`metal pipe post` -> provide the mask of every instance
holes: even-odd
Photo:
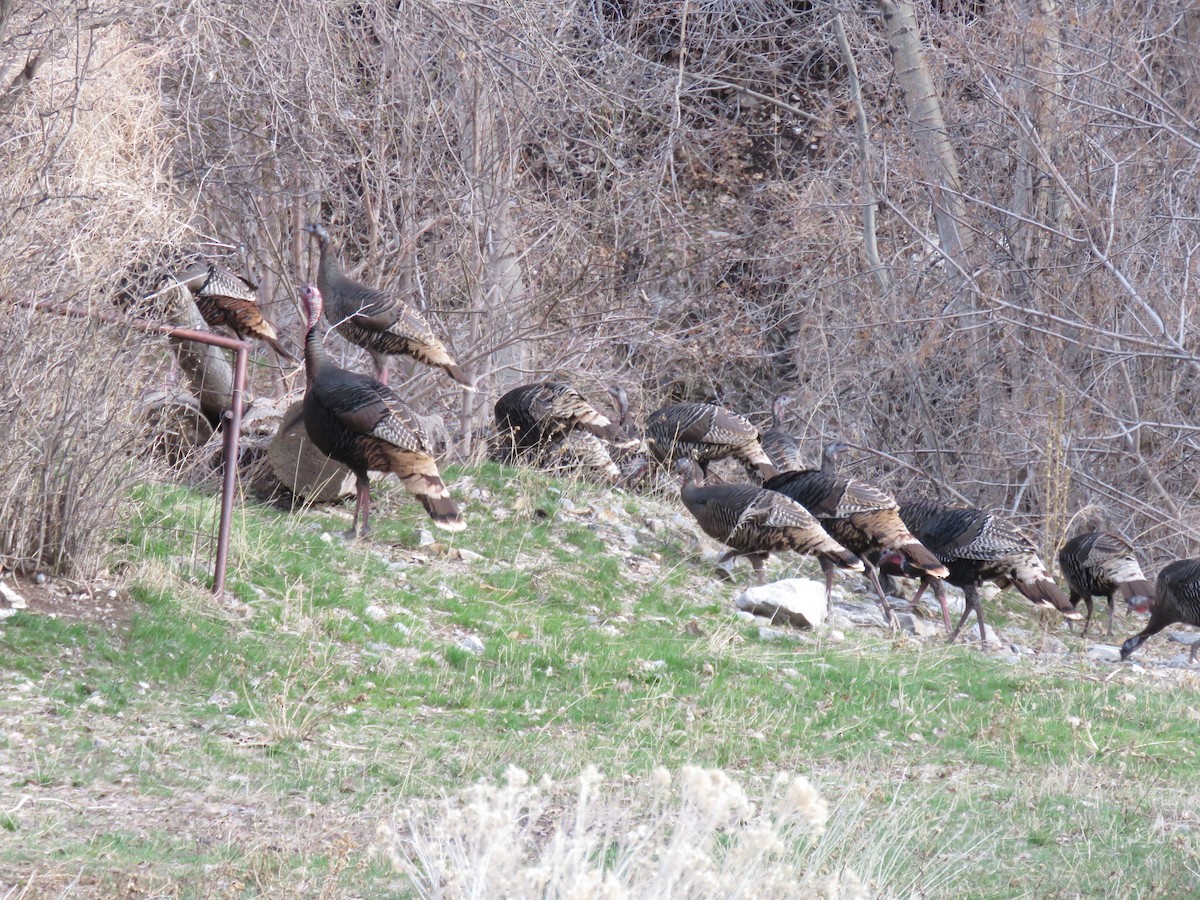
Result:
[[[233,498],[236,486],[243,393],[247,369],[248,344],[241,342],[241,346],[235,350],[234,378],[230,409],[225,412],[225,454],[222,497],[213,585],[213,595],[221,596],[224,591],[232,517]]]

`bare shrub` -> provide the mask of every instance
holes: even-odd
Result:
[[[172,194],[165,156],[153,57],[117,27],[94,18],[83,4],[48,8],[17,4],[0,37],[0,62],[15,62],[41,51],[43,59],[28,83],[8,82],[0,117],[4,146],[0,156],[0,295],[15,301],[68,300],[88,310],[109,310],[121,277],[146,249],[177,237],[186,218]],[[0,555],[8,565],[89,572],[104,551],[104,538],[119,518],[134,458],[145,449],[137,400],[162,357],[144,335],[90,321],[61,319],[6,303],[4,341],[0,363]]]
[[[93,571],[131,484],[134,458],[145,449],[140,406],[131,400],[131,391],[137,392],[146,370],[142,357],[143,341],[115,328],[84,320],[54,318],[23,309],[9,314],[9,345],[0,357],[0,383],[8,387],[0,397],[0,433],[10,436],[0,446],[0,555],[8,565],[20,568],[48,568],[56,572]]]

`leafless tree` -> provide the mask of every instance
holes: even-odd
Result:
[[[351,272],[420,306],[485,388],[471,398],[417,368],[401,386],[419,408],[449,417],[460,453],[477,450],[496,392],[517,381],[558,374],[591,391],[619,378],[639,411],[678,399],[714,399],[763,419],[772,394],[788,390],[810,454],[836,434],[887,455],[861,461],[900,490],[940,491],[1024,516],[1052,545],[1083,502],[1105,502],[1112,520],[1165,557],[1194,549],[1199,351],[1193,302],[1197,247],[1197,15],[1180,1],[1071,8],[1033,0],[1008,5],[889,0],[876,6],[760,0],[509,0],[488,4],[295,0],[267,6],[217,0],[72,9],[0,4],[0,89],[33,97],[41,80],[61,99],[96,77],[109,40],[156,79],[124,93],[146,111],[146,131],[104,158],[146,179],[160,228],[141,228],[155,216],[110,215],[135,240],[95,242],[87,263],[114,273],[174,251],[228,252],[244,242],[259,272],[269,315],[298,338],[292,286],[313,273],[304,221],[325,219]],[[0,285],[35,276],[46,291],[79,294],[81,244],[61,237],[93,232],[76,212],[50,223],[31,210],[87,208],[61,180],[47,192],[59,139],[33,140],[39,121],[22,98],[2,122],[43,149],[12,168],[14,203],[0,210]],[[15,87],[32,59],[76,62],[69,75],[40,62],[25,87]],[[71,103],[59,102],[55,128],[72,129]]]

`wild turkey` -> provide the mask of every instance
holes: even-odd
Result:
[[[1037,606],[1058,609],[1068,620],[1082,618],[1064,592],[1056,585],[1038,556],[1035,545],[1014,526],[1000,517],[973,507],[950,506],[928,499],[903,499],[900,504],[900,516],[910,531],[945,564],[949,572],[945,580],[963,589],[966,609],[947,642],[954,642],[973,610],[976,615],[981,642],[986,643],[985,623],[977,588],[983,581],[991,580],[1001,587],[1012,586]],[[921,588],[913,599],[914,604],[931,580],[945,620],[949,616],[943,583],[913,569],[900,554],[889,552],[879,563],[885,571],[922,578]]]
[[[841,568],[862,571],[862,562],[830,536],[804,507],[781,494],[748,484],[702,485],[697,478],[699,468],[689,460],[681,460],[677,467],[682,476],[681,499],[705,533],[733,549],[722,556],[718,566],[741,555],[751,562],[759,584],[765,583],[764,563],[770,553],[788,550],[817,557]]]
[[[473,382],[458,365],[421,315],[396,297],[353,280],[344,275],[326,230],[320,223],[309,223],[304,228],[317,239],[320,249],[317,285],[329,304],[325,314],[333,326],[346,340],[367,350],[373,358],[378,381],[387,384],[387,356],[406,354],[425,364],[441,368],[467,390],[475,391]]]
[[[897,621],[869,554],[891,551],[901,554],[912,571],[940,579],[949,575],[947,568],[906,527],[900,516],[898,503],[890,493],[865,481],[839,476],[836,471],[836,457],[849,447],[836,441],[825,448],[821,468],[785,472],[764,482],[764,488],[782,493],[806,507],[832,537],[863,559],[868,579],[876,591],[887,622],[895,629]],[[834,567],[827,560],[822,560],[827,599],[831,595]],[[945,628],[950,629],[949,614],[944,612]]]
[[[1059,564],[1070,590],[1070,599],[1075,606],[1082,599],[1087,609],[1082,636],[1086,636],[1093,613],[1093,596],[1106,596],[1108,601],[1108,624],[1106,634],[1112,635],[1116,595],[1120,594],[1131,605],[1145,606],[1155,598],[1154,586],[1146,579],[1130,544],[1118,535],[1106,532],[1089,531],[1078,535],[1066,543],[1058,553]]]
[[[198,309],[207,324],[212,327],[226,326],[241,339],[255,338],[267,343],[275,353],[292,363],[300,363],[297,358],[280,344],[276,327],[263,316],[256,299],[256,284],[224,267],[212,263],[198,262],[171,279],[189,290]]]
[[[622,472],[611,456],[609,444],[594,434],[580,430],[573,430],[549,445],[539,457],[540,464],[549,470],[567,473],[576,473],[616,484],[621,480]]]
[[[791,396],[782,395],[775,398],[772,404],[772,426],[762,433],[761,440],[764,451],[773,464],[782,472],[799,471],[805,468],[798,443],[793,435],[784,427],[783,420],[786,408],[791,402]]]
[[[419,499],[436,526],[454,532],[466,527],[440,475],[424,429],[412,410],[388,387],[373,378],[337,367],[328,358],[317,329],[323,306],[322,295],[315,285],[305,284],[300,292],[306,308],[307,329],[305,347],[307,386],[303,404],[303,417],[309,437],[322,452],[349,467],[356,476],[357,495],[353,523],[346,536],[357,537],[360,511],[362,519],[361,535],[369,533],[370,496],[368,471],[395,473],[407,490]]]
[[[744,464],[750,474],[766,479],[780,473],[763,450],[758,429],[745,418],[716,405],[705,403],[684,403],[660,408],[650,415],[646,429],[646,444],[652,455],[661,463],[669,466],[677,460],[687,458],[696,461],[706,479],[710,461],[732,456]]]
[[[1200,626],[1200,559],[1184,559],[1172,563],[1161,570],[1156,581],[1156,598],[1150,608],[1150,620],[1146,628],[1123,643],[1120,653],[1121,660],[1125,660],[1149,637],[1176,623]],[[1194,662],[1200,647],[1200,643],[1192,643],[1188,663]]]
[[[509,458],[529,454],[536,456],[577,428],[601,437],[610,438],[614,433],[613,423],[570,385],[559,382],[542,382],[519,386],[508,391],[495,402],[494,411],[500,456]]]

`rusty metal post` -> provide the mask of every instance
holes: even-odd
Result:
[[[234,382],[230,409],[223,416],[225,427],[225,453],[221,507],[212,593],[219,596],[224,590],[232,516],[233,497],[236,485],[242,405],[250,343],[221,335],[151,322],[143,319],[120,316],[101,311],[89,311],[54,301],[29,301],[12,299],[13,303],[28,308],[74,318],[89,318],[142,331],[215,346],[235,351]]]
[[[221,507],[213,585],[213,593],[219,597],[224,591],[232,517],[233,496],[235,491],[239,457],[239,444],[243,394],[247,368],[247,361],[249,345],[245,342],[238,342],[242,345],[235,350],[235,361],[231,408],[224,413],[225,425],[225,453]]]

